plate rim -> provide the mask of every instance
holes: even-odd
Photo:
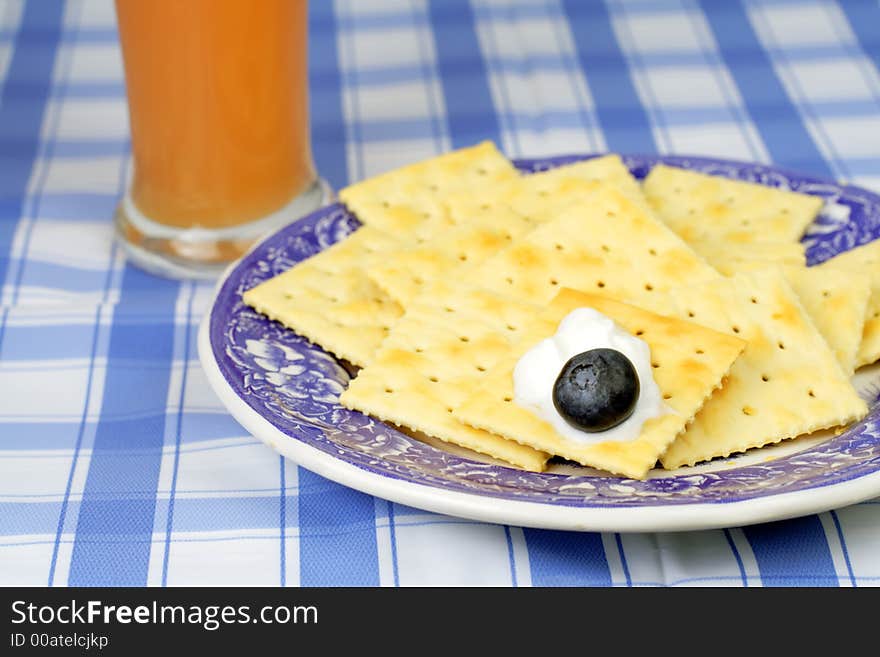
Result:
[[[856,503],[880,495],[880,470],[839,482],[817,485],[806,489],[765,495],[743,500],[681,503],[670,505],[658,503],[629,507],[571,506],[494,497],[389,477],[336,457],[283,432],[238,396],[223,374],[211,344],[210,329],[220,292],[242,260],[287,227],[271,233],[253,245],[241,259],[230,264],[216,282],[209,307],[200,324],[197,343],[199,359],[210,385],[230,414],[253,436],[293,462],[333,481],[368,494],[424,510],[479,521],[528,527],[576,531],[667,532],[735,527],[819,513]],[[644,158],[673,157],[677,159],[760,167],[803,179],[832,183],[841,188],[876,193],[854,185],[827,181],[812,174],[794,172],[769,164],[699,156],[657,154]],[[590,153],[549,156],[545,158],[519,158],[513,161],[518,165],[567,158],[582,159],[603,155]],[[335,204],[329,203],[303,219],[322,213]],[[623,157],[640,157],[636,153]]]
[[[823,512],[875,497],[880,491],[880,471],[845,481],[807,489],[730,502],[684,503],[673,505],[654,504],[637,507],[574,507],[526,501],[503,499],[451,490],[383,476],[332,456],[302,441],[293,439],[275,427],[247,404],[229,387],[215,359],[202,356],[212,353],[209,326],[213,308],[204,317],[199,327],[198,348],[201,363],[209,382],[233,417],[253,436],[296,464],[337,483],[384,499],[433,512],[480,521],[527,527],[578,531],[647,532],[687,531],[741,526]],[[813,498],[817,491],[822,491],[822,502],[818,505]]]

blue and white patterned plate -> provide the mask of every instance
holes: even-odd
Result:
[[[809,437],[691,468],[653,472],[646,481],[630,480],[559,464],[543,474],[524,472],[416,440],[387,425],[338,405],[337,399],[350,377],[345,368],[320,348],[247,307],[241,301],[242,292],[344,238],[360,225],[340,204],[332,204],[270,236],[226,272],[216,291],[216,298],[200,329],[199,354],[210,383],[234,417],[251,433],[297,463],[325,477],[366,492],[415,507],[484,521],[560,529],[615,531],[659,531],[734,526],[824,511],[880,495],[880,367],[866,368],[856,375],[856,385],[872,406],[869,417],[837,436]],[[826,199],[826,209],[804,237],[810,265],[880,236],[880,196],[864,190],[760,165],[693,157],[627,156],[624,161],[639,179],[657,162],[817,195]],[[571,156],[518,162],[521,169],[536,172],[588,156]]]

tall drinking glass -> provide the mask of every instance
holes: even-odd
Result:
[[[212,278],[230,261],[243,254],[256,239],[327,202],[328,190],[316,174],[310,147],[307,70],[307,2],[303,0],[115,0],[126,79],[132,143],[131,181],[116,214],[117,231],[135,263],[153,272],[176,277]]]

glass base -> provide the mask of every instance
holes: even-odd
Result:
[[[176,279],[192,279],[209,280],[216,279],[228,265],[246,253],[257,240],[329,203],[334,195],[326,181],[318,179],[315,183],[285,206],[271,215],[240,225],[223,229],[183,228],[169,226],[152,221],[137,209],[127,193],[120,203],[115,214],[116,235],[122,243],[131,262],[150,273]]]

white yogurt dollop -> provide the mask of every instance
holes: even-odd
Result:
[[[661,393],[653,377],[650,350],[645,342],[617,326],[613,320],[591,308],[579,308],[568,314],[560,323],[555,334],[537,344],[520,358],[514,370],[514,402],[531,411],[552,425],[557,432],[568,439],[583,443],[633,440],[640,435],[642,426],[647,420],[673,412],[663,401]],[[552,399],[554,383],[565,363],[575,355],[595,348],[611,348],[622,353],[631,361],[636,370],[640,385],[640,394],[633,414],[624,422],[603,432],[592,433],[580,430],[568,423],[556,410]]]

